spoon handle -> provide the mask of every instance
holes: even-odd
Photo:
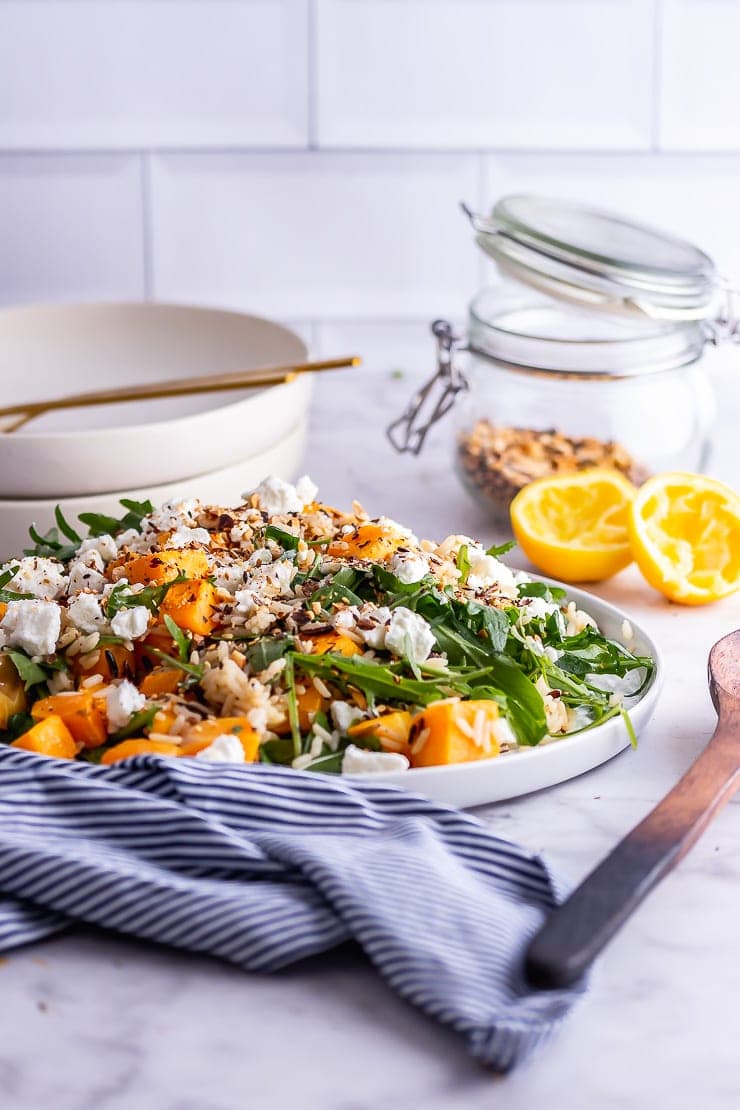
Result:
[[[582,976],[591,963],[647,895],[695,843],[714,815],[730,798],[738,786],[740,719],[738,714],[734,723],[720,724],[708,745],[677,784],[649,814],[613,850],[550,917],[531,943],[526,955],[526,969],[529,980],[537,987],[553,989],[569,986]]]

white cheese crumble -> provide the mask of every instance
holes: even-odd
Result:
[[[147,519],[146,526],[149,531],[167,532],[175,531],[183,527],[192,528],[197,524],[196,515],[200,503],[195,499],[174,499],[166,502]]]
[[[359,615],[360,619],[365,622],[372,621],[372,628],[364,628],[358,625],[356,630],[366,645],[375,650],[381,650],[385,647],[387,633],[392,613],[391,608],[384,606],[377,607],[369,606],[363,608]]]
[[[62,564],[54,559],[30,556],[17,561],[13,560],[3,566],[2,571],[15,570],[14,576],[7,584],[6,588],[19,593],[28,593],[41,600],[54,600],[65,593],[68,581]]]
[[[413,584],[422,580],[429,573],[429,565],[425,557],[412,553],[403,553],[397,552],[392,557],[387,567],[392,574],[405,584]]]
[[[380,752],[366,750],[350,744],[345,751],[342,763],[342,775],[390,772],[407,770],[410,765],[408,760],[402,753]]]
[[[106,620],[102,611],[100,599],[91,594],[82,593],[69,603],[67,610],[67,619],[74,627],[85,633],[91,633],[99,630]]]
[[[10,601],[0,626],[5,634],[7,646],[20,648],[31,656],[51,655],[55,650],[61,629],[61,611],[59,606],[52,601],[33,599]]]
[[[331,706],[330,711],[333,723],[336,729],[342,733],[346,733],[350,726],[356,721],[363,717],[363,711],[357,707],[349,703],[342,701],[334,701]]]
[[[104,564],[101,555],[96,551],[88,551],[71,562],[69,568],[69,575],[68,592],[75,595],[83,590],[88,590],[94,593],[100,593],[106,584],[106,580],[103,574]]]
[[[504,593],[513,589],[515,583],[513,571],[505,564],[493,556],[487,555],[480,546],[476,545],[467,553],[470,561],[470,570],[467,581],[468,587],[476,590],[487,589],[495,585]]]
[[[295,486],[273,475],[269,475],[255,488],[254,493],[258,496],[261,507],[271,516],[299,512],[314,499],[318,488],[307,476],[302,476]],[[251,496],[247,493],[243,495],[245,499]]]
[[[167,549],[181,549],[195,543],[209,546],[211,538],[207,529],[196,527],[182,527],[175,530],[168,538],[166,542]]]
[[[92,551],[97,552],[104,562],[108,562],[116,558],[118,551],[118,545],[115,539],[109,534],[105,534],[97,537],[89,537],[82,541],[77,555],[81,556]]]
[[[556,603],[547,601],[543,598],[537,597],[533,597],[527,600],[527,604],[521,610],[522,616],[525,621],[533,619],[545,619],[553,613],[559,613],[559,607]]]
[[[195,758],[204,762],[225,763],[245,763],[244,749],[238,737],[233,734],[221,734],[215,738],[209,746],[196,753]]]
[[[149,612],[145,606],[134,606],[118,611],[111,620],[111,627],[113,634],[127,640],[135,640],[145,635],[148,629],[149,619]]]
[[[132,715],[144,707],[146,700],[145,696],[139,692],[135,685],[125,678],[119,684],[107,686],[105,693],[108,723],[108,732],[112,733],[128,724]]]
[[[435,645],[435,638],[427,621],[417,613],[404,607],[397,607],[392,612],[390,623],[385,636],[385,649],[400,657],[406,657],[410,663],[421,663],[428,658]]]

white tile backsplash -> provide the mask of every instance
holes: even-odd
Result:
[[[438,313],[462,318],[467,301],[489,272],[456,205],[461,198],[480,207],[509,191],[529,191],[591,201],[657,223],[706,247],[723,271],[740,275],[740,235],[734,213],[740,191],[740,129],[734,121],[740,86],[735,44],[740,41],[740,0],[0,0],[0,301],[85,297],[152,296],[240,307],[305,322],[346,319],[427,322]]]
[[[653,2],[647,0],[344,0],[317,0],[317,102],[319,143],[325,146],[431,148],[649,148],[652,134]]]
[[[308,113],[307,0],[1,0],[0,5],[0,146],[22,149],[36,148],[209,147],[222,145],[303,146],[307,140]]]
[[[740,99],[740,67],[738,63],[738,47],[740,43],[740,5],[734,0],[663,0],[660,67],[661,77],[661,110],[659,139],[662,148],[680,150],[738,150],[740,143],[737,106]]]
[[[93,155],[82,157],[42,155],[25,158],[0,153],[0,304],[32,301],[138,299],[144,296],[141,169],[139,156]]]
[[[152,160],[154,291],[158,298],[217,303],[280,316],[374,317],[459,313],[477,278],[478,260],[457,204],[461,198],[478,198],[478,162],[472,155],[352,154],[161,155]]]

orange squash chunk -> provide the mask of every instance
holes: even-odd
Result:
[[[411,733],[410,758],[413,767],[431,766],[458,763],[494,757],[499,754],[500,748],[490,726],[499,718],[499,705],[492,700],[464,701],[457,698],[452,698],[430,704],[414,718]]]
[[[11,746],[22,749],[57,758],[73,759],[77,756],[78,746],[62,718],[58,716],[50,716],[38,721],[31,729],[13,742]]]
[[[97,657],[94,662],[83,667],[77,655],[72,661],[72,667],[76,675],[83,678],[98,674],[107,682],[116,679],[133,676],[135,669],[135,659],[134,652],[128,649],[122,644],[102,645],[97,651]]]
[[[32,707],[31,714],[34,719],[42,720],[57,716],[62,720],[74,739],[85,747],[94,748],[104,743],[107,737],[106,717],[101,705],[101,699],[95,696],[94,687],[73,692],[65,692],[47,697],[36,702]]]
[[[139,682],[139,691],[147,697],[152,698],[176,692],[183,674],[174,668],[164,667],[156,667]]]
[[[356,722],[348,728],[348,735],[354,738],[369,737],[374,737],[378,739],[383,749],[387,751],[399,752],[408,756],[409,752],[409,740],[412,724],[412,716],[408,711],[401,710],[385,713],[378,717]]]
[[[308,633],[304,636],[311,641],[314,646],[314,654],[323,654],[329,652],[334,652],[347,657],[362,653],[362,648],[352,639],[337,631],[331,630],[312,635]]]
[[[149,730],[151,733],[164,734],[168,734],[177,717],[177,713],[175,709],[172,705],[167,705],[158,709],[153,719]]]
[[[209,746],[218,736],[226,734],[234,734],[242,744],[246,762],[253,762],[257,760],[260,743],[260,738],[246,717],[226,717],[222,718],[210,718],[194,726],[188,731],[187,738],[181,749],[181,755],[193,755]]]
[[[162,615],[168,614],[180,628],[201,635],[208,635],[216,625],[217,590],[210,582],[202,580],[173,584],[165,597],[160,610]]]
[[[298,712],[299,727],[302,732],[308,732],[312,725],[315,714],[325,708],[329,702],[322,697],[310,681],[308,681],[305,690],[297,693],[296,697]],[[286,717],[278,726],[271,726],[278,735],[286,735],[290,730],[290,720]]]
[[[123,741],[107,750],[101,757],[101,763],[108,765],[129,757],[150,752],[170,756],[177,756],[181,754],[181,749],[179,745],[169,742],[152,740],[144,738],[132,738]]]
[[[355,558],[379,562],[387,560],[405,541],[404,537],[392,534],[376,523],[368,522],[356,526],[353,530],[336,538],[326,549],[330,556],[342,558]]]
[[[183,575],[190,579],[203,579],[209,575],[209,567],[206,552],[201,549],[179,549],[177,550],[164,550],[138,556],[127,561],[124,565],[125,576],[130,583],[163,584]]]

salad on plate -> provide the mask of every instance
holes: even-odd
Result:
[[[0,569],[0,740],[43,755],[108,764],[144,752],[216,762],[281,764],[304,770],[349,774],[400,770],[509,757],[520,750],[555,742],[620,715],[634,739],[624,699],[640,694],[650,681],[654,660],[630,651],[631,630],[625,621],[622,643],[604,636],[588,613],[569,601],[565,590],[509,568],[501,559],[510,545],[488,549],[466,536],[452,535],[440,542],[421,540],[391,518],[371,518],[357,502],[346,512],[321,503],[308,477],[291,484],[269,476],[234,509],[181,500],[162,505],[124,501],[122,518],[83,513],[86,538],[57,511],[57,527],[43,535],[31,528],[32,548]]]

